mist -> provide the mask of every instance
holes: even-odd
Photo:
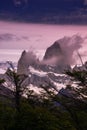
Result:
[[[78,52],[81,53],[79,51],[82,47],[85,41],[85,38],[79,35],[74,35],[71,37],[65,37],[61,39],[58,40],[58,44],[59,43],[63,53],[62,59],[62,63],[64,64],[68,64],[71,65],[76,64],[76,62],[79,57],[78,56]]]
[[[50,58],[43,61],[44,64],[53,65],[59,65],[63,66],[68,65],[72,65],[77,64],[77,60],[79,59],[78,53],[80,53],[80,49],[81,49],[84,44],[85,46],[85,42],[86,38],[83,37],[77,34],[70,37],[68,36],[66,36],[54,42],[53,46],[55,46],[55,44],[59,44],[58,45],[60,48],[60,53],[59,51],[57,55],[55,55],[57,50],[50,50],[52,51],[52,56]],[[54,48],[56,49],[56,47]],[[53,52],[54,51],[54,55]],[[51,55],[51,52],[50,53]]]
[[[29,52],[23,51],[23,52],[18,62],[18,73],[26,73],[26,75],[29,71],[29,66],[33,66],[32,65],[36,67],[36,66],[43,65],[57,66],[61,66],[61,69],[63,69],[66,67],[64,66],[69,66],[77,64],[77,60],[79,59],[78,53],[80,49],[81,49],[83,44],[85,44],[85,41],[87,39],[77,34],[75,35],[74,35],[70,37],[68,37],[66,36],[56,41],[56,43],[58,43],[60,47],[60,48],[62,51],[62,53],[59,52],[59,53],[56,57],[55,54],[56,53],[54,49],[54,55],[50,58],[46,60],[42,59],[44,60],[39,60],[35,54],[33,53],[35,52],[27,51]]]

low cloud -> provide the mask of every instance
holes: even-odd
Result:
[[[62,52],[63,53],[59,52],[60,54],[55,56],[55,55],[49,58],[46,60],[39,61],[34,53],[30,51],[28,52],[24,51],[21,56],[18,62],[18,73],[23,74],[21,73],[25,73],[27,74],[29,70],[29,66],[32,65],[36,67],[37,66],[38,68],[38,65],[55,65],[53,66],[57,65],[61,67],[59,69],[63,70],[66,67],[64,66],[76,64],[74,63],[76,62],[78,53],[79,49],[81,49],[83,44],[85,40],[85,38],[80,36],[81,35],[74,35],[70,37],[64,37],[56,41],[59,45],[62,51]],[[55,53],[55,51],[53,52]]]
[[[43,63],[51,65],[62,65],[60,66],[67,65],[72,65],[76,63],[77,59],[77,56],[79,59],[78,51],[81,49],[86,38],[82,37],[81,36],[76,34],[77,35],[74,35],[70,37],[66,36],[56,41],[56,43],[60,46],[61,52],[58,52],[60,53],[56,56],[55,57],[56,50],[54,50],[54,54],[52,54],[53,56],[52,57],[48,59],[43,61]],[[55,46],[55,42],[53,45]]]
[[[17,36],[13,34],[7,33],[3,33],[5,34],[0,34],[0,41],[17,41],[24,40],[28,41],[30,39],[26,36]]]
[[[85,39],[79,35],[74,35],[71,37],[65,37],[61,39],[58,40],[58,41],[60,44],[61,48],[63,52],[63,61],[62,62],[66,64],[66,63],[70,64],[74,64],[76,60],[76,58],[74,54],[77,53],[80,48],[82,48],[82,44],[84,43]]]
[[[84,5],[87,5],[87,0],[84,0]]]

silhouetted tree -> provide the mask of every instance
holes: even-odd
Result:
[[[0,85],[1,85],[6,81],[4,79],[0,79]]]
[[[14,87],[15,93],[15,99],[16,107],[17,111],[20,111],[20,103],[21,97],[26,87],[26,84],[24,82],[27,78],[29,76],[25,75],[19,75],[16,71],[12,69],[13,70],[9,69],[8,69],[6,73],[10,82],[11,82]]]
[[[83,98],[84,100],[87,99],[87,69],[83,70],[76,70],[72,69],[72,71],[67,71],[66,74],[70,76],[72,81],[74,81],[72,83],[76,82],[74,83],[78,86],[77,87],[73,87],[73,85],[71,85],[71,86],[77,94]]]

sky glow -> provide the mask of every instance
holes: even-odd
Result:
[[[77,34],[81,35],[82,37],[86,37],[87,35],[87,26],[79,26],[65,25],[61,26],[63,25],[52,25],[36,24],[17,23],[5,22],[0,22],[0,49],[28,49],[26,50],[33,49],[45,49],[52,44],[57,40],[60,38],[64,37],[65,36],[71,36]]]
[[[10,60],[17,61],[18,61],[19,57],[20,57],[21,53],[23,50],[27,50],[34,51],[41,60],[42,58],[42,57],[45,52],[47,48],[48,47],[54,43],[57,40],[64,37],[65,36],[72,36],[77,34],[84,38],[85,40],[82,44],[82,48],[79,49],[79,51],[85,62],[86,58],[87,50],[87,26],[83,26],[69,25],[50,25],[42,24],[22,23],[6,22],[0,21],[0,61]],[[41,52],[42,50],[43,54]]]

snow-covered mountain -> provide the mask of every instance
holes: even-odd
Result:
[[[57,91],[61,89],[62,87],[64,88],[67,83],[68,85],[68,83],[70,80],[70,78],[64,74],[59,71],[59,68],[55,67],[57,66],[52,66],[40,64],[33,64],[29,65],[27,70],[24,69],[21,74],[23,74],[25,71],[25,75],[26,73],[28,77],[27,78],[25,82],[23,83],[27,85],[25,86],[32,88],[30,89],[35,89],[35,91],[39,91],[37,90],[41,88],[40,87],[43,85],[47,86],[50,85],[56,89]],[[0,63],[0,78],[2,79],[4,78],[8,83],[7,75],[5,73],[7,69],[7,68],[11,68],[14,67],[16,71],[17,69],[17,64],[15,63],[12,64],[13,63],[9,62],[4,62]],[[10,89],[13,89],[9,87],[8,86],[8,85],[6,84],[4,85]],[[13,65],[12,67],[11,64]],[[18,72],[20,72],[19,70]]]
[[[71,82],[70,77],[65,74],[66,69],[67,70],[71,70],[71,67],[70,67],[73,60],[73,54],[75,50],[80,48],[80,44],[82,43],[82,38],[78,36],[74,35],[76,36],[74,36],[70,38],[64,37],[63,40],[61,39],[55,42],[51,47],[47,48],[47,49],[43,57],[43,59],[38,59],[38,57],[33,52],[29,51],[30,52],[24,51],[23,51],[20,58],[18,62],[18,65],[17,63],[13,63],[9,61],[3,62],[0,63],[0,78],[5,78],[7,80],[6,74],[5,73],[8,68],[15,69],[15,70],[19,75],[22,74],[27,75],[27,77],[24,83],[25,84],[29,87],[31,86],[39,88],[43,85],[47,86],[49,85],[55,88],[57,91],[63,87],[63,88],[68,84]],[[75,67],[74,69],[81,69],[86,68],[86,64],[80,67],[76,66]],[[76,39],[78,41],[79,39],[78,45],[77,47],[75,43]],[[66,40],[67,42],[67,46],[65,47],[65,42],[62,42]],[[67,47],[70,50],[66,50],[66,48]],[[61,45],[60,43],[61,41]]]
[[[0,61],[0,74],[4,74],[8,68],[14,67],[12,68],[17,68],[17,63],[16,62],[8,61]]]

